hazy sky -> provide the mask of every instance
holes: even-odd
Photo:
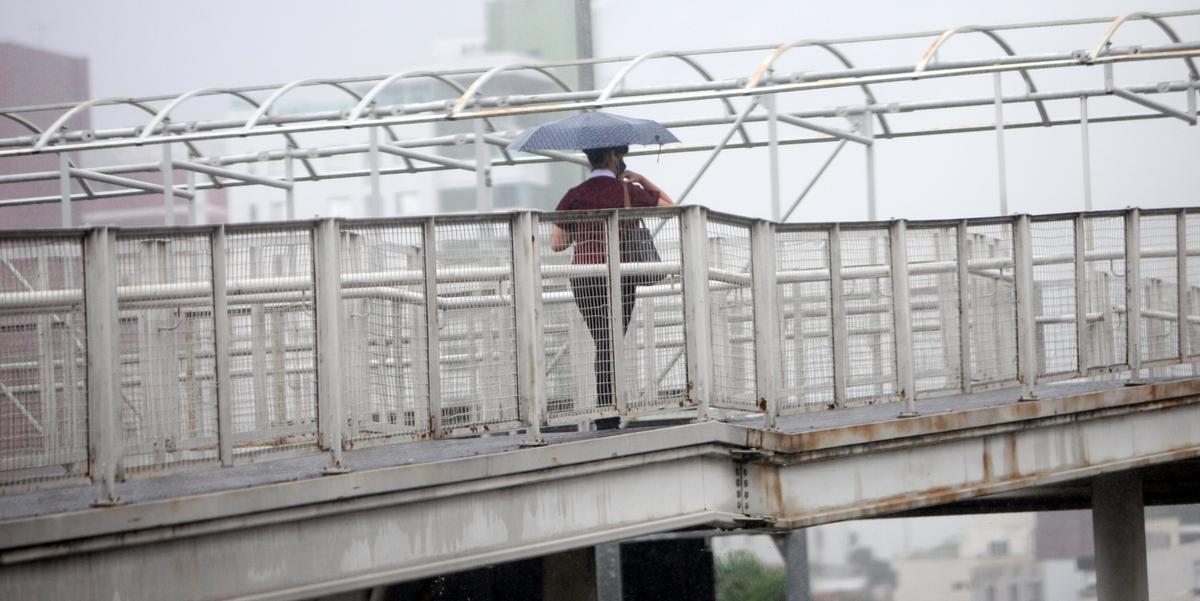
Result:
[[[306,0],[179,3],[108,0],[101,2],[0,0],[0,38],[90,58],[93,96],[177,93],[198,87],[283,82],[304,77],[370,75],[428,66],[446,40],[479,37],[485,32],[482,0],[440,0],[436,2],[363,1],[333,4]],[[651,50],[776,43],[789,40],[939,29],[965,24],[985,24],[1195,8],[1195,3],[1147,0],[1136,4],[1125,1],[916,2],[674,1],[593,0],[596,55],[635,54]],[[994,135],[970,134],[883,142],[877,146],[879,217],[956,217],[992,214],[998,210]],[[1172,121],[1096,126],[1091,135],[1096,208],[1199,204],[1200,172],[1192,167],[1200,142],[1200,130]],[[1007,137],[1010,211],[1047,212],[1082,208],[1082,184],[1077,127],[1014,131]],[[716,209],[768,217],[765,153],[739,150],[720,157],[692,199]],[[865,216],[864,152],[852,147],[841,154],[796,215],[799,220],[860,219]],[[782,196],[785,207],[794,199],[829,151],[828,144],[783,149]],[[630,164],[677,193],[685,186],[703,159],[702,155],[633,160]],[[1073,30],[1060,38],[1016,35],[1012,43],[1023,53],[1084,49],[1104,29],[1100,25]],[[913,64],[928,41],[898,47],[852,46],[846,50],[859,63],[880,65]],[[1069,76],[1035,74],[1043,89],[1101,85],[1099,68]],[[780,61],[782,70],[829,69],[831,60],[810,52]],[[1134,24],[1120,34],[1117,43],[1161,43],[1162,35],[1147,24]],[[736,63],[716,61],[717,76],[729,77],[751,72],[761,58],[743,54]],[[942,58],[985,56],[996,51],[964,36]],[[876,91],[886,101],[922,99],[924,94],[900,87]],[[829,106],[809,96],[782,100],[780,106]],[[1182,26],[1185,37],[1200,38],[1200,18],[1191,18]],[[639,70],[642,82],[666,72],[666,64]],[[1162,66],[1161,78],[1182,78],[1182,66]],[[1055,117],[1074,118],[1076,110],[1070,104],[1050,110]],[[980,78],[971,95],[990,94],[989,78]],[[1182,107],[1182,95],[1167,100]],[[600,82],[613,70],[599,72]]]

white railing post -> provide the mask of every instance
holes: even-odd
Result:
[[[960,388],[963,393],[968,393],[972,391],[974,375],[972,365],[971,333],[972,297],[970,291],[970,280],[969,264],[970,254],[968,220],[961,220],[956,227],[956,259],[958,291],[959,334],[960,368]]]
[[[906,237],[907,227],[905,220],[894,220],[889,228],[893,321],[894,325],[898,394],[903,407],[899,417],[911,417],[917,415],[915,404],[916,389],[915,382],[915,371],[913,359],[912,323]]]
[[[1091,363],[1090,350],[1090,332],[1087,319],[1087,312],[1089,293],[1088,286],[1087,267],[1086,220],[1084,214],[1080,214],[1075,217],[1074,224],[1074,267],[1075,289],[1077,354],[1077,373],[1082,376],[1086,374]]]
[[[1129,384],[1137,384],[1142,382],[1141,365],[1142,361],[1141,332],[1142,323],[1141,314],[1140,240],[1140,209],[1132,208],[1127,211],[1125,217],[1125,271],[1126,275],[1125,294],[1127,337],[1126,344],[1127,354],[1126,358],[1130,371]]]
[[[174,170],[171,144],[166,143],[161,145],[161,161],[160,168],[163,181],[163,191],[164,223],[168,226],[175,226],[175,193],[173,179],[173,170]]]
[[[326,473],[340,473],[346,471],[343,459],[343,412],[340,327],[342,315],[342,302],[340,282],[340,259],[339,226],[336,219],[327,218],[319,221],[314,230],[315,293],[317,329],[318,439],[319,447],[330,452],[330,465],[325,469]]]
[[[541,412],[546,399],[546,381],[542,369],[545,359],[543,347],[543,314],[540,273],[540,260],[537,241],[538,228],[537,215],[527,211],[513,214],[512,237],[514,268],[513,280],[514,288],[513,300],[516,314],[517,381],[522,417],[526,430],[525,445],[540,445],[544,443],[540,434]]]
[[[764,411],[764,428],[772,429],[779,412],[779,400],[782,389],[782,379],[780,355],[780,329],[777,289],[776,244],[774,223],[757,219],[751,230],[752,279],[754,312],[753,316],[756,384],[756,399],[759,410]]]
[[[762,97],[762,103],[767,112],[768,147],[769,169],[769,184],[771,207],[771,220],[775,222],[781,221],[780,179],[779,154],[778,118],[776,97],[773,93]]]
[[[62,227],[67,228],[72,227],[73,223],[72,218],[72,199],[70,173],[69,174],[70,165],[68,153],[63,152],[58,153],[60,196],[60,222]]]
[[[1178,350],[1180,361],[1185,363],[1189,354],[1190,340],[1189,299],[1187,231],[1186,225],[1187,215],[1186,209],[1180,209],[1177,214],[1176,221],[1177,287],[1177,314]]]
[[[1037,328],[1035,312],[1031,228],[1029,215],[1023,214],[1016,217],[1014,232],[1014,282],[1016,302],[1017,329],[1018,380],[1022,388],[1021,400],[1033,400],[1037,398],[1034,389],[1038,375],[1038,352],[1036,336]]]
[[[369,172],[369,184],[370,194],[367,204],[367,212],[369,217],[376,218],[383,216],[383,204],[380,179],[381,161],[379,146],[379,127],[369,127],[368,131],[369,137],[368,154]]]
[[[608,300],[610,356],[610,389],[613,405],[619,415],[623,420],[627,413],[624,374],[624,336],[621,273],[620,230],[620,216],[618,211],[614,210],[607,216],[606,241],[608,276],[608,284],[607,288]]]
[[[1006,158],[1004,134],[1004,125],[1002,83],[1001,73],[998,71],[994,73],[994,99],[996,143],[1000,215],[1007,215],[1008,211],[1007,191]]]
[[[698,407],[698,417],[702,419],[707,416],[714,388],[711,314],[710,309],[707,216],[703,206],[683,206],[680,217],[685,346],[687,373],[687,387],[689,400]]]
[[[225,227],[220,225],[212,232],[210,245],[213,300],[213,322],[214,328],[216,387],[215,387],[217,410],[219,458],[222,465],[230,467],[233,463],[233,440],[235,435],[232,423],[232,408],[234,395],[230,370],[230,326],[227,299],[227,263]]]
[[[295,157],[291,145],[287,143],[284,150],[284,169],[285,173],[284,180],[288,185],[285,189],[285,212],[287,220],[295,220],[295,189],[294,166]]]
[[[423,244],[426,342],[426,368],[430,435],[435,438],[441,437],[443,429],[440,390],[440,336],[438,324],[439,319],[436,252],[437,248],[435,219],[429,216],[423,224]]]
[[[119,502],[114,492],[114,485],[121,458],[123,441],[120,436],[119,400],[121,396],[120,371],[120,338],[117,290],[116,247],[115,232],[102,226],[89,231],[84,243],[85,312],[87,341],[88,452],[90,477],[99,484],[99,496],[92,504],[99,506],[113,505]]]
[[[842,407],[847,399],[848,360],[846,310],[843,294],[840,225],[834,223],[829,232],[828,253],[831,299],[831,330],[833,353],[833,407]]]

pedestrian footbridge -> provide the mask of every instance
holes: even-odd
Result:
[[[1144,503],[1196,502],[1200,445],[1200,331],[1200,218],[1193,209],[1118,211],[940,221],[780,224],[687,207],[636,212],[655,234],[661,262],[621,263],[616,242],[631,212],[501,214],[164,228],[94,228],[0,234],[0,598],[310,598],[680,529],[708,527],[778,530],[881,515],[1095,507],[1098,565],[1124,565],[1133,531],[1115,515]],[[593,341],[573,299],[570,277],[662,275],[656,284],[639,287],[630,328],[612,330],[614,404],[597,403]],[[610,240],[610,263],[578,266],[548,248],[551,227],[588,220]]]

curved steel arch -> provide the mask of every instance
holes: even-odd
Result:
[[[292,81],[277,89],[265,100],[258,107],[256,111],[240,129],[247,130],[252,129],[263,117],[267,115],[275,103],[285,94],[298,87],[314,85],[327,85],[343,91],[357,100],[361,101],[361,96],[341,82],[336,80],[320,79],[314,79],[310,78]]]
[[[37,125],[22,117],[4,112],[0,112],[0,115],[9,119],[28,129],[35,134],[40,135],[44,132]],[[71,177],[77,181],[88,198],[94,198],[94,192],[85,178]],[[68,167],[73,168],[77,167],[68,155],[67,160]]]
[[[956,34],[976,32],[982,33],[991,39],[1009,56],[1015,56],[1014,50],[1001,36],[989,28],[975,25],[966,25],[944,31],[931,45],[925,52],[914,69],[914,73],[924,72],[927,66],[932,60],[938,49]],[[1027,90],[1030,94],[1038,92],[1037,87],[1027,69],[1021,68],[1017,69],[1026,83]],[[1043,101],[1039,100],[1034,102],[1044,125],[1048,125],[1050,120]]]
[[[749,90],[758,86],[775,61],[786,52],[797,47],[817,47],[825,50],[836,58],[848,69],[856,69],[855,65],[842,53],[829,43],[819,40],[799,40],[793,42],[782,44],[774,49],[770,55],[762,63],[748,82],[745,89]],[[882,113],[874,113],[884,135],[890,135],[891,129]],[[872,104],[876,104],[877,100],[868,84],[864,83],[859,86],[863,91],[865,99]]]
[[[553,81],[565,92],[572,92],[571,87],[558,77],[542,66],[533,64],[517,63],[512,63],[494,67],[476,78],[453,105],[448,117],[452,119],[458,116],[472,98],[478,94],[483,85],[496,75],[504,71],[515,70],[530,70],[537,71]]]
[[[464,86],[437,72],[429,71],[408,71],[394,74],[382,80],[368,91],[350,113],[347,119],[347,124],[356,122],[378,94],[388,86],[397,81],[404,79],[423,77],[431,78],[441,82],[455,90],[460,96],[467,91]]]
[[[407,71],[394,74],[382,80],[361,97],[360,101],[352,110],[346,120],[348,126],[356,122],[378,94],[388,86],[397,81],[404,79],[423,77],[434,79],[448,86],[461,95],[466,92],[466,88],[460,84],[440,73],[428,71]],[[494,133],[496,129],[490,118],[485,117],[484,122],[488,129]],[[511,158],[506,149],[501,149],[506,158]],[[397,140],[393,133],[393,141]]]
[[[608,82],[596,102],[606,102],[616,90],[618,86],[623,85],[624,80],[632,70],[647,60],[658,58],[674,58],[685,63],[698,73],[707,81],[714,81],[710,73],[692,58],[679,52],[669,51],[651,51],[638,56],[625,66]],[[721,98],[722,103],[726,106],[726,113],[730,116],[736,116],[737,112],[728,98]],[[744,125],[737,128],[744,143],[751,143]]]
[[[81,112],[97,104],[129,104],[154,116],[154,111],[138,100],[126,97],[104,97],[80,102],[61,115],[46,129],[35,143],[33,149],[37,151],[43,149],[54,135],[63,127],[68,120]]]
[[[1111,22],[1105,32],[1089,52],[1087,58],[1088,62],[1094,62],[1119,28],[1125,23],[1130,20],[1144,19],[1150,21],[1159,27],[1168,37],[1173,42],[1178,43],[1182,41],[1173,28],[1160,17],[1148,12],[1133,12],[1120,16]],[[1184,60],[1188,67],[1192,80],[1200,80],[1200,74],[1192,58],[1185,56]]]

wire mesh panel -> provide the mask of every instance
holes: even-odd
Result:
[[[0,237],[0,484],[85,474],[87,462],[86,331],[83,297],[82,237],[78,235]]]
[[[710,291],[714,393],[711,406],[752,411],[757,411],[755,365],[753,295],[751,284],[751,255],[750,224],[737,221],[733,221],[710,215],[708,219]]]
[[[688,397],[684,340],[679,214],[659,212],[655,214],[645,214],[635,219],[620,219],[622,244],[621,261],[623,294],[632,282],[632,306],[623,340],[624,375],[622,381],[626,395],[627,411],[631,413],[645,412],[686,405]],[[653,242],[653,253],[640,241],[649,237]]]
[[[348,426],[343,438],[350,446],[356,441],[399,435],[426,434],[430,428],[424,276],[424,249],[422,223],[410,222],[344,224],[341,233],[341,266],[343,312],[341,332],[343,353],[344,408]]]
[[[447,429],[470,428],[490,429],[494,426],[519,419],[515,336],[516,322],[512,286],[512,244],[510,222],[507,217],[483,217],[475,219],[438,220],[436,225],[437,293],[439,310],[440,396],[442,426]]]
[[[913,356],[917,394],[960,390],[961,384],[959,328],[959,299],[957,265],[957,243],[956,228],[952,226],[926,227],[910,225],[907,229],[906,244],[908,258]]]
[[[833,401],[833,357],[832,320],[829,262],[829,233],[825,231],[789,231],[782,225],[776,235],[776,253],[777,267],[780,273],[778,282],[779,315],[782,320],[780,349],[783,371],[780,409],[782,413],[827,408]]]
[[[852,404],[886,399],[896,394],[897,381],[894,328],[891,287],[889,233],[887,228],[843,229],[841,233],[841,253],[843,272],[842,289],[846,312],[847,342],[847,401]]]
[[[316,439],[315,310],[313,301],[314,281],[311,226],[238,227],[227,231],[226,243],[230,340],[230,371],[233,394],[232,414],[236,454],[269,452],[314,444]]]
[[[118,302],[120,321],[121,391],[119,402],[123,436],[124,469],[148,468],[217,458],[215,355],[210,235],[207,231],[181,233],[132,233],[117,236]]]
[[[968,284],[971,301],[969,314],[972,380],[972,385],[984,385],[1014,381],[1017,376],[1016,330],[1016,303],[1013,274],[1013,227],[1011,223],[992,223],[988,224],[973,224],[968,227],[968,261],[969,271]]]
[[[1188,356],[1194,356],[1200,355],[1200,214],[1188,212],[1185,221],[1185,243],[1187,250],[1187,260],[1186,264],[1188,288],[1186,295],[1188,337]]]
[[[1039,359],[1039,374],[1049,376],[1078,371],[1076,319],[1075,264],[1075,225],[1073,219],[1062,220],[1034,221],[1031,227],[1034,292],[1033,297]]]
[[[1104,217],[1085,217],[1085,253],[1088,258],[1086,272],[1088,299],[1087,313],[1088,317],[1089,368],[1118,366],[1126,364],[1125,264],[1124,260],[1125,228],[1123,216]]]
[[[547,421],[565,421],[616,413],[611,393],[611,345],[608,324],[607,266],[603,259],[605,250],[601,242],[607,236],[607,218],[602,213],[585,216],[557,214],[540,216],[539,249],[542,269],[544,368],[547,390]]]
[[[1140,217],[1140,281],[1138,286],[1141,294],[1141,339],[1143,360],[1150,361],[1178,357],[1178,293],[1176,216],[1172,214],[1144,215]]]

